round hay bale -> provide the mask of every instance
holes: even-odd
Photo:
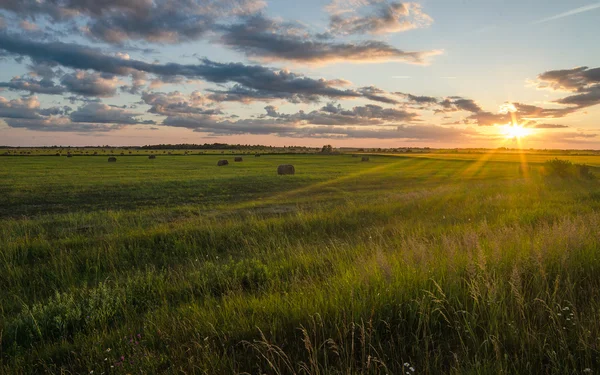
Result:
[[[242,162],[243,160],[243,158],[241,157],[235,157],[234,160],[236,162]]]
[[[361,160],[363,162],[367,162],[369,161],[369,157],[365,156],[363,156]]]
[[[109,157],[108,160],[108,162],[116,162],[117,160],[117,158],[115,157]]]
[[[156,159],[156,155],[151,155],[147,158],[152,159]]]
[[[277,169],[278,176],[279,175],[294,175],[295,173],[295,169],[293,165],[287,164],[289,165],[279,165]]]
[[[259,157],[262,155],[260,154],[255,154],[255,157]]]
[[[217,164],[217,166],[224,166],[229,164],[228,160],[219,160]]]

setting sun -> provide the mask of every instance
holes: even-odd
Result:
[[[530,134],[531,134],[530,130],[519,125],[506,125],[505,128],[505,133],[507,138],[522,138]]]

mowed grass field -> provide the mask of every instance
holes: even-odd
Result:
[[[13,156],[0,158],[0,373],[115,374],[498,374],[576,374],[600,372],[600,183],[596,180],[548,176],[543,166],[547,155],[528,155],[525,169],[520,155],[481,155],[465,158],[434,154],[411,156],[371,156],[368,163],[350,155],[243,155],[244,162],[234,163],[232,155],[158,156],[154,161],[142,156],[117,156],[117,163],[108,163],[106,157]],[[295,164],[296,175],[277,176],[278,164]],[[576,162],[597,166],[596,156],[577,156]],[[216,167],[220,158],[229,158],[229,166]]]

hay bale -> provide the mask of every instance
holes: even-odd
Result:
[[[365,156],[363,156],[361,160],[363,162],[367,162],[369,161],[369,157]]]
[[[255,154],[255,157],[259,157],[262,155],[260,154]]]
[[[219,160],[217,164],[217,166],[224,166],[229,164],[228,160]]]
[[[108,162],[116,162],[117,160],[117,158],[115,157],[109,157],[108,160]]]
[[[147,158],[152,159],[156,159],[156,155],[151,155]]]
[[[287,164],[289,165],[279,165],[277,169],[278,176],[279,175],[294,175],[295,173],[295,169],[293,165]]]
[[[235,157],[234,160],[236,162],[242,162],[243,160],[243,158],[241,157]]]

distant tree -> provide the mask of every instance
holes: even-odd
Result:
[[[324,145],[321,150],[321,153],[331,153],[333,152],[333,148],[332,145]]]

